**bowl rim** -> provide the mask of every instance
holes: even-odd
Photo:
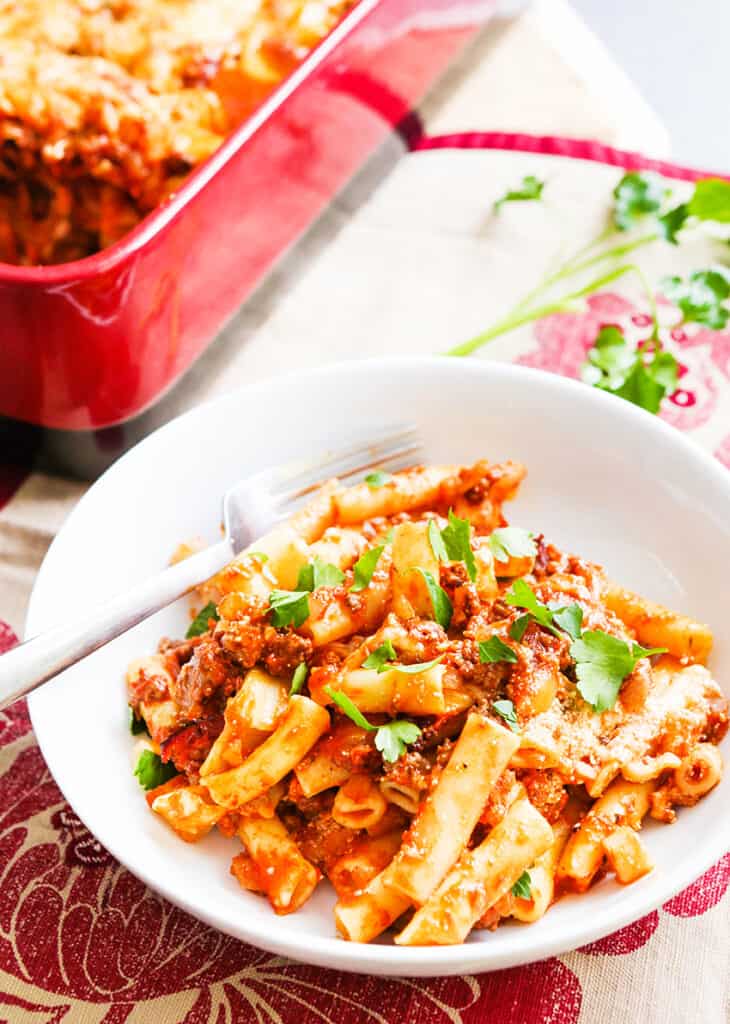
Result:
[[[115,859],[156,893],[202,922],[266,951],[311,964],[351,972],[398,976],[441,976],[493,970],[536,961],[582,947],[624,927],[651,912],[696,880],[730,848],[730,816],[724,817],[692,856],[673,866],[671,874],[662,875],[661,894],[638,883],[632,890],[635,898],[623,908],[610,905],[584,917],[584,924],[566,939],[546,928],[536,930],[525,953],[491,948],[491,943],[469,942],[455,946],[421,947],[349,943],[338,937],[322,937],[294,931],[286,935],[270,935],[265,927],[239,920],[236,932],[214,912],[207,912],[161,878],[152,877],[137,864],[131,868],[119,843],[99,840]],[[212,408],[239,401],[251,394],[275,390],[294,380],[389,371],[404,372],[416,368],[444,376],[476,373],[513,387],[527,380],[554,393],[554,397],[602,406],[607,415],[635,424],[638,429],[675,448],[699,467],[720,490],[730,512],[730,474],[709,452],[657,417],[613,395],[589,387],[576,380],[531,367],[474,358],[457,359],[441,356],[395,356],[343,361],[267,377],[216,396],[178,416],[143,439],[106,470],[79,501],[50,545],[34,583],[26,617],[25,638],[54,623],[44,623],[37,609],[54,550],[62,544],[66,527],[78,516],[91,496],[138,456],[138,450],[160,443],[160,439],[177,430],[180,422],[206,418]],[[66,801],[72,805],[43,748],[43,724],[38,731],[42,693],[39,689],[28,698],[31,721],[41,752]]]

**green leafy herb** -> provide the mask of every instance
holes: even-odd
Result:
[[[509,632],[510,637],[516,641],[521,642],[524,636],[524,634],[530,622],[531,618],[530,614],[526,613],[516,618],[510,627]]]
[[[273,590],[269,596],[269,600],[272,624],[279,629],[290,625],[296,628],[300,627],[309,616],[309,591],[291,591]]]
[[[305,662],[301,662],[294,671],[290,688],[289,695],[295,695],[301,693],[309,673],[309,669]]]
[[[521,184],[518,188],[509,190],[501,197],[495,201],[494,206],[495,211],[499,211],[503,204],[507,202],[539,200],[541,199],[545,183],[532,175],[523,177]]]
[[[433,553],[436,559],[441,562],[447,562],[449,558],[440,529],[437,524],[436,520],[432,519],[428,522],[427,533],[430,545]]]
[[[172,763],[163,763],[159,755],[146,748],[140,755],[133,773],[138,779],[141,786],[146,790],[151,790],[165,783],[179,773]]]
[[[680,204],[657,218],[657,225],[660,235],[671,244],[675,245],[679,245],[678,233],[685,225],[689,215],[689,208],[687,204]]]
[[[405,751],[407,745],[414,743],[420,736],[421,730],[415,723],[402,719],[392,721],[378,728],[375,737],[375,746],[381,753],[384,761],[392,763],[398,760]]]
[[[446,593],[435,580],[433,576],[430,572],[419,567],[416,567],[415,571],[419,572],[425,581],[431,602],[434,618],[444,629],[448,629],[452,618],[453,608],[450,599]]]
[[[319,556],[315,556],[312,562],[301,567],[296,586],[296,591],[313,591],[321,587],[336,586],[344,580],[344,573],[336,566],[330,563],[325,563]]]
[[[473,582],[477,575],[475,560],[471,545],[471,525],[469,520],[458,518],[450,508],[448,515],[448,525],[440,532],[449,559],[453,561],[464,561],[469,577]]]
[[[396,761],[404,751],[406,745],[414,742],[420,735],[421,731],[418,726],[405,720],[394,720],[382,726],[373,726],[365,717],[350,698],[341,691],[335,690],[329,686],[325,686],[324,691],[343,712],[358,726],[370,732],[375,732],[375,746],[381,753],[384,760],[391,762]]]
[[[248,554],[250,557],[254,558],[259,561],[262,565],[266,563],[269,559],[268,555],[262,552],[256,551],[249,551]]]
[[[513,884],[511,891],[516,898],[527,900],[531,899],[531,877],[529,871],[524,871],[517,881]]]
[[[493,702],[492,707],[495,712],[504,720],[513,732],[519,731],[519,724],[516,715],[514,706],[511,700],[504,699]]]
[[[403,674],[412,675],[419,674],[427,671],[433,668],[443,660],[443,654],[427,662],[404,665],[399,664],[388,666],[398,672]]]
[[[186,633],[186,638],[188,639],[196,637],[208,631],[209,625],[209,620],[213,619],[217,621],[219,617],[215,604],[209,601],[198,613],[192,621]]]
[[[133,708],[129,705],[129,730],[132,735],[137,735],[148,732],[145,719],[136,716]]]
[[[510,557],[519,558],[533,557],[536,553],[536,546],[531,533],[524,529],[517,527],[503,527],[494,530],[489,538],[489,545],[496,561],[506,563]]]
[[[701,220],[719,223],[730,223],[730,183],[720,179],[709,178],[697,181],[693,195],[688,204],[688,210],[689,214]]]
[[[380,557],[384,549],[385,545],[381,545],[370,549],[363,554],[353,567],[354,581],[351,587],[349,588],[351,592],[359,592],[369,585]]]
[[[666,198],[670,194],[665,181],[651,172],[629,172],[623,176],[614,190],[614,224],[619,231],[627,231],[633,227],[648,214],[659,212]]]
[[[541,603],[528,585],[521,579],[515,579],[509,591],[505,595],[505,600],[509,605],[526,609],[537,623],[552,632],[556,632],[553,622],[553,613],[547,606]]]
[[[518,657],[514,650],[497,636],[495,634],[487,640],[479,642],[479,657],[481,663],[497,663],[502,662],[517,663]]]
[[[364,479],[370,489],[375,490],[380,488],[392,478],[391,474],[386,473],[378,470],[367,474]]]
[[[695,322],[717,330],[724,328],[730,317],[730,311],[724,304],[730,295],[730,277],[723,268],[695,271],[685,280],[677,276],[665,277],[660,285],[666,297],[676,304],[683,315],[683,322]]]
[[[391,667],[388,663],[396,660],[397,656],[396,652],[391,641],[388,639],[373,651],[363,662],[363,667],[369,669],[376,669],[378,673],[386,672]]]
[[[601,329],[582,369],[582,377],[585,382],[631,402],[653,413],[657,413],[664,397],[676,390],[678,378],[678,362],[672,354],[661,349],[654,342],[655,350],[649,355],[629,345],[621,331],[617,327],[609,326]]]
[[[573,605],[562,607],[558,607],[553,610],[553,622],[573,639],[578,639],[581,635],[582,630],[583,612],[582,607],[574,603]]]
[[[630,644],[599,630],[582,632],[582,636],[571,643],[570,652],[575,661],[579,692],[598,714],[614,706],[623,681],[633,670],[640,659],[665,652],[666,648],[644,648],[635,643]]]

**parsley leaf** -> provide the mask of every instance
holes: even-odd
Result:
[[[518,527],[503,527],[494,530],[489,538],[489,545],[496,561],[505,563],[512,557],[518,558],[533,557],[537,550],[531,532]]]
[[[396,660],[397,656],[396,652],[391,641],[388,638],[384,643],[371,652],[363,662],[362,667],[369,669],[376,669],[378,673],[388,671],[390,667],[387,663]]]
[[[646,649],[635,643],[630,644],[599,630],[585,632],[571,643],[570,652],[575,661],[579,692],[598,714],[613,707],[622,684],[641,658],[665,652],[667,648],[656,648]]]
[[[414,742],[420,735],[421,731],[419,727],[413,723],[403,720],[394,720],[382,726],[374,726],[368,721],[349,697],[341,691],[335,690],[327,685],[323,690],[343,712],[358,726],[370,732],[375,732],[375,746],[381,753],[385,761],[392,762],[397,760],[404,751],[406,745]]]
[[[296,591],[313,591],[321,587],[336,586],[344,580],[344,573],[337,567],[330,563],[325,563],[319,556],[315,556],[312,562],[301,567],[296,586]]]
[[[513,583],[511,588],[505,595],[505,600],[509,605],[526,609],[537,623],[555,633],[551,609],[540,602],[532,590],[523,580],[518,578]]]
[[[615,226],[620,231],[627,231],[636,225],[645,215],[659,212],[665,199],[670,193],[663,179],[650,172],[629,172],[622,177],[613,192],[615,202],[613,216]]]
[[[361,591],[370,583],[376,567],[384,549],[385,545],[381,545],[370,549],[363,554],[353,567],[354,581],[349,591],[356,593]]]
[[[398,760],[405,751],[407,745],[416,741],[421,734],[421,730],[415,723],[400,719],[379,727],[375,736],[375,746],[381,753],[384,761],[392,763]]]
[[[309,670],[305,662],[301,662],[295,670],[293,675],[289,693],[290,696],[298,694],[301,692],[308,676]]]
[[[531,877],[529,871],[524,871],[517,881],[513,884],[511,891],[516,898],[527,900],[531,899]]]
[[[415,571],[419,572],[425,581],[431,601],[434,619],[445,629],[449,628],[453,611],[451,601],[446,593],[435,580],[433,576],[430,572],[419,567],[415,567]]]
[[[502,662],[517,663],[518,657],[514,650],[497,636],[495,634],[487,640],[479,642],[479,658],[481,663],[497,663]]]
[[[441,532],[435,520],[431,519],[428,524],[427,531],[428,539],[433,553],[436,559],[441,562],[447,562],[449,558]]]
[[[658,413],[662,399],[676,389],[678,378],[678,362],[671,353],[658,349],[651,356],[630,346],[622,333],[617,327],[609,326],[601,329],[582,369],[582,377],[585,382],[624,399],[654,414]]]
[[[717,330],[725,327],[730,317],[730,312],[724,303],[730,296],[730,278],[725,270],[721,268],[695,271],[685,280],[677,276],[666,277],[660,284],[666,297],[676,304],[683,315],[683,322],[695,322]]]
[[[210,619],[219,620],[219,616],[215,604],[211,601],[201,609],[192,621],[186,633],[186,638],[189,639],[199,636],[208,631],[208,624]]]
[[[151,790],[163,784],[179,773],[173,763],[163,763],[160,757],[151,750],[147,749],[141,753],[133,773],[138,779],[141,786],[146,790]]]
[[[475,559],[471,546],[471,525],[468,519],[462,519],[456,516],[450,508],[448,515],[448,524],[441,532],[441,537],[449,559],[453,561],[464,561],[469,577],[473,582],[477,575]]]
[[[309,616],[309,593],[305,591],[291,591],[273,590],[269,596],[269,600],[272,624],[279,629],[291,625],[295,628],[300,627]]]
[[[443,654],[427,662],[406,665],[396,664],[388,667],[400,673],[410,675],[419,674],[427,671],[439,664],[443,659]]]
[[[129,730],[132,735],[137,735],[148,732],[145,720],[141,717],[137,717],[133,709],[130,705],[128,708],[129,714]]]
[[[730,223],[730,183],[720,179],[709,178],[701,180],[696,183],[695,190],[688,204],[688,211],[690,215],[704,221],[712,221],[718,223]]]
[[[511,700],[504,699],[493,702],[492,707],[495,712],[504,720],[513,732],[519,731],[519,724],[516,715],[513,703]]]
[[[582,632],[583,610],[580,605],[574,604],[568,606],[556,608],[553,612],[553,622],[573,639],[575,640],[579,638]]]
[[[505,202],[521,201],[540,200],[545,183],[532,175],[523,177],[521,184],[518,188],[509,190],[494,203],[494,210],[498,212]]]
[[[509,629],[509,634],[511,638],[518,642],[520,642],[523,638],[530,621],[531,615],[527,613],[520,616],[514,620]]]
[[[671,209],[661,216],[657,218],[657,225],[660,235],[671,244],[678,245],[677,233],[683,228],[689,215],[689,208],[687,204],[681,204]]]
[[[375,490],[380,488],[392,478],[391,474],[386,473],[378,470],[369,473],[365,476],[364,481],[370,489]]]

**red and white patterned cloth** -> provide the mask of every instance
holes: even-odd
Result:
[[[361,977],[291,963],[213,931],[154,895],[111,858],[67,805],[48,772],[21,704],[0,715],[0,1020],[20,1024],[225,1024],[487,1024],[614,1024],[618,1019],[648,1024],[727,1024],[730,1014],[730,853],[683,893],[637,923],[583,949],[522,968],[460,978],[414,980]],[[358,215],[362,226],[348,228],[319,255],[257,333],[242,321],[248,344],[217,373],[217,389],[284,365],[277,351],[302,314],[302,295],[319,295],[354,254],[366,250],[363,281],[348,281],[343,304],[351,325],[346,344],[336,313],[310,344],[287,350],[288,365],[384,350],[439,351],[475,332],[490,307],[504,309],[515,252],[523,265],[555,249],[555,222],[529,218],[520,210],[486,239],[479,224],[501,186],[531,172],[547,176],[563,230],[572,238],[578,224],[601,216],[618,166],[642,166],[642,159],[590,144],[551,139],[474,134],[420,142]],[[673,309],[661,307],[665,339],[683,365],[680,386],[662,414],[679,429],[688,431],[730,467],[730,332],[673,330]],[[648,320],[635,295],[625,289],[593,297],[582,312],[553,316],[498,343],[490,355],[574,376],[600,325],[618,322],[639,336]],[[38,554],[81,488],[31,476],[13,496],[20,479],[9,472],[0,482],[7,505],[0,514],[0,544],[7,555],[1,581],[11,609],[20,608]],[[390,293],[400,234],[411,243],[418,230],[417,287]],[[388,303],[401,313],[402,340],[393,345],[383,311]],[[354,324],[353,312],[371,302],[378,295],[378,323]],[[489,268],[473,293],[465,267]],[[657,257],[668,273],[686,256],[664,252]],[[0,644],[5,649],[16,640],[12,629],[2,626]],[[377,226],[388,232],[389,246],[372,245]],[[433,298],[454,262],[458,266],[447,290]],[[681,180],[689,173],[664,165],[659,169]],[[433,204],[433,179],[448,183]],[[531,254],[526,257],[524,239],[529,230]]]

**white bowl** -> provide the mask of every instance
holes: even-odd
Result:
[[[270,380],[216,399],[161,428],[116,463],[85,495],[51,546],[34,587],[27,625],[29,635],[51,627],[163,567],[177,543],[198,534],[212,541],[219,536],[220,497],[227,486],[250,471],[327,449],[390,423],[414,421],[424,436],[427,459],[463,461],[514,457],[530,470],[519,499],[507,509],[511,520],[605,565],[614,579],[711,624],[718,638],[711,665],[720,681],[730,678],[730,647],[727,634],[727,567],[730,563],[730,476],[710,457],[676,431],[628,403],[563,378],[509,365],[427,357],[348,363]],[[264,899],[241,890],[228,871],[237,843],[214,835],[194,846],[183,843],[149,811],[133,773],[132,738],[128,733],[124,673],[131,658],[154,650],[160,635],[181,636],[188,620],[186,602],[178,602],[102,649],[33,695],[30,704],[34,728],[49,767],[74,810],[115,857],[160,894],[211,925],[272,952],[324,966],[377,974],[422,976],[476,972],[540,959],[586,944],[641,917],[695,879],[730,847],[729,777],[695,808],[682,810],[675,826],[647,825],[644,835],[657,867],[650,875],[626,888],[606,879],[584,896],[564,898],[535,925],[506,924],[494,932],[477,932],[463,947],[423,948],[349,944],[336,936],[332,915],[333,893],[324,884],[300,913],[278,918]]]

